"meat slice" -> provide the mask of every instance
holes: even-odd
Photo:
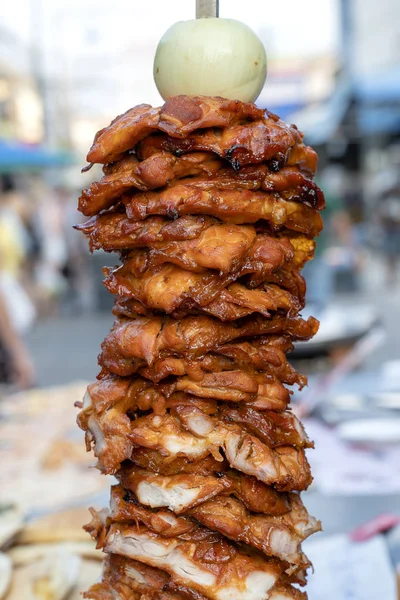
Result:
[[[166,571],[176,582],[193,589],[213,600],[224,600],[232,597],[238,600],[264,600],[278,581],[282,572],[282,566],[273,559],[263,559],[259,556],[242,553],[219,536],[204,529],[198,528],[190,535],[165,538],[145,527],[113,524],[108,533],[104,549],[108,553],[114,553],[131,558]]]
[[[236,100],[229,100],[219,97],[193,96],[178,95],[172,98],[168,99],[162,108],[159,123],[159,129],[167,133],[171,136],[181,138],[197,129],[211,127],[218,127],[225,128],[231,126],[237,122],[246,120],[250,121],[262,118],[265,114],[265,110],[258,108],[254,103],[246,103]]]
[[[262,552],[267,556],[275,556],[292,565],[306,567],[310,564],[300,550],[300,542],[320,528],[320,524],[308,514],[300,500],[293,498],[292,510],[286,515],[278,517],[254,514],[249,512],[240,500],[230,497],[219,496],[205,502],[185,513],[212,531],[217,531],[227,538],[237,542],[243,542]],[[138,504],[136,499],[125,492],[123,486],[114,486],[111,493],[110,516],[113,522],[140,522],[152,531],[167,538],[190,536],[196,531],[197,527],[193,521],[186,516],[176,517],[173,512],[162,509],[152,510]]]
[[[103,350],[109,346],[113,348],[116,357],[121,356],[131,360],[135,357],[146,360],[147,364],[152,364],[155,360],[169,356],[185,356],[189,358],[196,358],[214,350],[231,341],[246,338],[268,335],[277,335],[284,333],[293,340],[306,340],[313,336],[319,328],[316,319],[310,318],[306,321],[298,317],[283,317],[276,315],[270,319],[259,317],[232,322],[222,322],[209,316],[201,315],[176,320],[172,318],[151,317],[141,317],[131,320],[117,321],[110,333],[105,339],[102,345]]]
[[[204,190],[191,185],[190,179],[179,181],[174,185],[168,187],[158,192],[142,192],[122,198],[128,217],[132,219],[144,219],[149,216],[154,215],[168,216],[174,218],[185,215],[207,214],[218,218],[227,223],[240,224],[255,223],[260,220],[267,221],[272,229],[278,231],[284,227],[290,230],[313,236],[318,235],[322,229],[322,220],[319,212],[307,205],[285,199],[278,194],[244,189],[227,190],[215,188]]]
[[[109,212],[88,219],[85,223],[74,226],[88,236],[91,251],[98,249],[103,249],[107,251],[122,250],[139,247],[144,247],[157,243],[192,240],[196,238],[209,227],[219,223],[215,218],[202,215],[189,215],[173,220],[157,216],[137,221],[127,218],[125,212]]]
[[[127,111],[112,121],[110,125],[97,133],[87,157],[89,163],[110,163],[118,159],[123,153],[134,148],[138,141],[144,138],[158,128],[172,136],[182,137],[198,128],[207,127],[226,127],[238,121],[245,119],[258,119],[263,117],[264,111],[253,104],[246,104],[236,101],[230,101],[220,98],[211,98],[199,96],[191,98],[184,96],[178,96],[169,100],[161,109],[142,104]]]
[[[191,184],[198,189],[209,190],[213,188],[220,189],[236,189],[263,190],[267,192],[281,194],[285,199],[304,203],[321,211],[325,206],[324,196],[322,191],[315,182],[304,174],[296,167],[285,167],[276,172],[272,171],[266,163],[255,165],[249,165],[237,171],[230,167],[220,169],[216,172],[192,178]]]
[[[146,104],[141,104],[129,110],[115,118],[108,127],[104,128],[96,133],[92,146],[87,156],[88,163],[109,163],[119,159],[125,152],[133,148],[141,140],[156,130],[158,125],[160,112],[160,108],[154,108]]]
[[[180,154],[195,151],[204,151],[213,152],[228,161],[233,168],[237,171],[247,165],[267,162],[271,170],[277,171],[286,165],[297,166],[307,174],[313,175],[316,169],[317,159],[315,151],[302,143],[303,135],[294,126],[290,126],[281,121],[269,112],[264,118],[247,123],[239,124],[224,129],[214,128],[207,128],[191,133],[181,140],[167,135],[150,136],[138,144],[137,151],[139,158],[144,159],[158,149]]]
[[[243,542],[254,547],[268,556],[275,556],[290,564],[305,567],[309,566],[309,562],[301,551],[301,542],[315,532],[320,530],[320,523],[309,515],[299,499],[297,505],[286,515],[278,517],[255,514],[248,511],[243,503],[236,498],[219,496],[208,501],[190,510],[188,514],[192,516],[199,522],[210,529],[216,531],[236,542]]]
[[[137,467],[133,465],[126,465],[116,475],[124,488],[133,491],[140,503],[153,508],[166,507],[178,514],[199,505],[216,496],[232,494],[243,502],[248,509],[256,512],[274,516],[280,516],[289,512],[291,504],[288,494],[277,491],[254,478],[232,470],[222,470],[206,475],[199,475],[195,472],[168,476],[155,473]],[[221,469],[221,465],[217,464],[217,468]]]
[[[209,270],[203,273],[189,272],[185,269],[172,264],[164,264],[154,267],[148,266],[146,253],[141,250],[123,263],[123,265],[115,269],[105,268],[106,277],[104,284],[111,293],[136,300],[151,309],[161,310],[169,314],[185,316],[192,309],[202,310],[223,320],[235,320],[256,312],[269,317],[269,311],[279,311],[291,314],[297,314],[302,305],[298,299],[285,290],[273,284],[263,284],[256,290],[250,290],[241,283],[233,283],[239,275],[222,276],[215,271]]]
[[[78,202],[78,208],[85,216],[92,216],[112,206],[123,193],[133,188],[145,191],[163,187],[174,179],[201,174],[211,175],[217,172],[221,166],[221,162],[216,156],[209,153],[192,153],[178,157],[163,151],[153,155],[140,163],[135,155],[129,155],[107,167],[105,175],[99,182],[93,182],[89,188],[83,190]]]
[[[300,234],[283,234],[278,238],[262,233],[256,234],[254,227],[222,224],[210,217],[200,215],[180,217],[174,221],[161,217],[150,217],[144,221],[136,221],[129,219],[123,212],[99,215],[76,227],[88,236],[91,250],[102,248],[107,251],[145,247],[151,244],[147,259],[151,266],[170,262],[194,272],[202,272],[206,269],[215,269],[223,273],[238,272],[242,274],[256,274],[259,282],[268,281],[268,276],[284,269],[298,269],[313,257],[315,242]]]
[[[209,600],[206,596],[193,589],[179,583],[172,578],[165,572],[137,561],[114,554],[108,554],[105,559],[101,583],[94,584],[89,591],[85,593],[84,597],[90,600]],[[280,580],[268,597],[273,600],[306,600],[305,594]]]
[[[196,417],[187,422],[185,430],[178,419],[171,415],[142,417],[133,422],[129,438],[134,445],[156,450],[167,456],[174,457],[185,456],[191,460],[198,460],[210,454],[217,460],[223,461],[221,450],[232,467],[269,485],[273,485],[281,491],[306,489],[311,482],[310,469],[303,450],[288,446],[271,448],[256,437],[247,433],[240,426],[216,424],[210,416],[197,414]]]

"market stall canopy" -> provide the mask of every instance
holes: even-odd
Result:
[[[0,172],[31,171],[36,171],[43,168],[69,166],[74,163],[74,155],[70,152],[50,149],[39,145],[28,145],[19,142],[0,140]]]

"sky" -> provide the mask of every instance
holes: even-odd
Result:
[[[164,31],[176,21],[193,18],[195,13],[195,0],[105,0],[37,0],[13,0],[0,3],[0,26],[9,29],[26,41],[30,39],[32,23],[37,23],[41,16],[51,12],[61,19],[68,17],[86,21],[89,27],[99,13],[109,14],[109,27],[103,31],[112,44],[118,45],[130,39],[139,43],[161,37]],[[298,55],[305,56],[334,51],[337,45],[338,35],[337,0],[279,0],[279,2],[268,0],[220,0],[220,17],[242,20],[255,30],[263,33],[263,40],[269,51],[280,56],[289,56]],[[34,21],[30,18],[35,14]]]

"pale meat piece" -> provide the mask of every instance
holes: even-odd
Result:
[[[163,509],[153,510],[138,504],[136,498],[121,486],[114,486],[111,491],[110,516],[113,522],[126,523],[139,521],[152,531],[167,538],[189,535],[196,529],[196,525],[187,515],[212,531],[216,531],[233,541],[246,544],[270,557],[276,557],[292,566],[306,568],[310,565],[300,548],[301,542],[314,532],[320,530],[320,523],[309,516],[301,501],[293,498],[292,510],[288,514],[279,517],[260,515],[249,512],[240,500],[230,497],[219,497],[206,501],[202,505],[192,509],[184,516],[176,516],[173,512]]]
[[[146,191],[163,187],[173,180],[201,174],[212,175],[220,169],[222,163],[216,156],[209,153],[191,153],[178,157],[162,150],[141,162],[133,155],[129,155],[106,167],[105,174],[99,182],[93,182],[89,188],[83,190],[78,201],[78,210],[86,216],[92,216],[114,205],[120,196],[125,192],[133,188]]]
[[[308,515],[300,500],[292,508],[291,512],[286,515],[277,517],[251,513],[240,500],[232,497],[224,497],[220,496],[203,503],[187,513],[203,525],[214,531],[218,532],[232,540],[250,545],[268,556],[277,557],[291,565],[301,566],[305,568],[309,567],[309,562],[301,551],[301,545],[302,541],[320,529],[320,523]]]
[[[146,104],[142,104],[128,110],[114,119],[108,127],[102,129],[96,133],[92,146],[87,156],[88,163],[108,163],[113,162],[118,159],[127,151],[132,148],[142,139],[157,130],[160,113],[160,108],[154,108]]]
[[[264,600],[277,583],[282,573],[282,565],[274,559],[264,559],[259,556],[246,554],[238,550],[217,534],[199,527],[195,528],[191,534],[166,538],[146,527],[112,524],[107,536],[104,551],[108,553],[116,553],[164,570],[178,583],[195,590],[212,600]]]
[[[197,600],[207,600],[204,596],[195,591],[171,582],[170,576],[165,572],[134,560],[111,554],[105,558],[101,584],[94,585],[84,597],[94,600]],[[179,591],[173,591],[174,587],[179,587]]]
[[[264,115],[265,111],[256,107],[253,103],[245,104],[239,101],[232,101],[217,97],[213,98],[201,96],[175,96],[166,102],[162,108],[153,108],[149,105],[143,104],[130,109],[112,121],[110,125],[97,133],[87,157],[88,163],[110,163],[120,158],[123,153],[134,148],[138,141],[144,138],[157,129],[164,131],[173,137],[182,137],[199,128],[212,127],[227,127],[239,121],[261,119]]]
[[[273,516],[282,516],[291,510],[291,496],[284,492],[278,492],[255,478],[233,470],[223,468],[219,462],[205,475],[199,475],[195,469],[193,473],[182,473],[175,475],[162,475],[141,468],[131,464],[123,466],[116,476],[125,489],[132,490],[140,503],[151,508],[168,508],[178,514],[199,505],[216,496],[232,495],[242,501],[247,508],[251,511]]]
[[[209,600],[206,596],[177,582],[166,573],[143,563],[114,554],[110,554],[105,557],[102,582],[95,585],[83,596],[90,600]],[[267,598],[273,600],[306,600],[306,595],[288,584],[283,584],[280,579]]]
[[[123,467],[116,475],[124,488],[132,491],[141,504],[154,508],[166,507],[178,514],[201,504],[210,499],[220,495],[233,495],[242,501],[249,510],[274,516],[280,516],[290,511],[290,496],[284,492],[280,493],[254,478],[233,470],[211,471],[209,475],[200,475],[196,472],[173,475],[161,475],[141,468],[134,465]],[[221,469],[220,462],[215,467]]]
[[[238,423],[245,427],[248,432],[255,435],[265,443],[272,446],[281,445],[293,445],[299,447],[305,447],[312,448],[313,444],[308,439],[302,424],[292,412],[288,410],[282,412],[266,411],[260,412],[250,407],[246,406],[230,407],[230,406],[220,408],[220,413],[224,422],[229,423]]]
[[[222,451],[231,466],[248,475],[252,475],[267,485],[274,485],[278,490],[285,491],[306,489],[311,482],[310,469],[303,450],[288,446],[269,447],[256,437],[247,433],[245,429],[235,424],[216,424],[213,418],[198,412],[187,420],[185,429],[179,420],[171,415],[142,417],[132,422],[130,438],[134,446],[140,446],[158,451],[167,456],[176,457],[183,455],[192,460],[198,460],[210,454],[223,462]],[[302,445],[308,444],[309,439],[305,438]]]
[[[231,466],[246,474],[251,475],[268,485],[274,485],[278,490],[285,491],[306,489],[311,481],[309,467],[302,449],[311,445],[308,439],[301,427],[294,433],[292,420],[281,424],[292,428],[290,434],[277,429],[270,428],[268,445],[263,442],[259,438],[267,439],[264,422],[260,422],[264,429],[257,423],[252,422],[252,434],[248,433],[246,427],[232,422],[224,423],[196,408],[191,408],[186,414],[182,412],[178,418],[171,414],[157,415],[152,414],[132,421],[127,415],[114,408],[100,414],[92,413],[83,427],[86,431],[86,439],[88,451],[93,445],[94,454],[99,460],[100,469],[105,473],[114,474],[125,460],[130,459],[136,460],[136,448],[145,448],[156,451],[173,459],[185,457],[191,462],[204,459],[210,455],[218,462],[224,462],[222,451]],[[285,445],[288,439],[296,441],[297,448]],[[257,438],[257,426],[261,428]]]
[[[264,118],[244,124],[237,124],[225,129],[217,128],[206,128],[190,133],[186,137],[179,139],[166,135],[158,135],[150,136],[140,142],[136,149],[138,157],[142,160],[158,150],[163,150],[180,155],[187,152],[200,151],[213,152],[222,158],[226,159],[234,170],[238,170],[249,164],[267,163],[271,171],[277,171],[286,166],[295,166],[308,175],[314,175],[317,165],[317,156],[314,150],[302,143],[303,135],[295,126],[288,125],[270,112]]]
[[[320,213],[314,209],[302,203],[286,200],[275,193],[242,189],[228,190],[215,188],[210,190],[203,190],[191,185],[190,179],[178,181],[173,185],[157,192],[140,192],[122,197],[128,217],[132,219],[144,219],[152,215],[167,216],[173,218],[190,214],[205,214],[216,217],[227,223],[240,224],[255,223],[260,220],[267,221],[272,229],[278,231],[284,227],[290,230],[316,237],[322,230],[322,221]]]

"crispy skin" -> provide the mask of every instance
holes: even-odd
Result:
[[[79,210],[86,216],[92,216],[110,207],[117,202],[120,196],[133,188],[143,191],[148,191],[163,187],[173,181],[190,176],[201,176],[192,179],[191,185],[199,190],[224,189],[236,189],[263,190],[270,193],[277,193],[285,199],[304,203],[319,210],[323,209],[325,205],[323,193],[318,186],[295,167],[286,167],[277,173],[271,172],[266,164],[245,167],[237,173],[231,168],[221,169],[222,163],[214,154],[203,152],[194,152],[177,156],[162,150],[150,156],[141,162],[133,155],[129,155],[107,167],[105,175],[99,182],[93,182],[89,188],[83,190],[78,203]]]
[[[291,445],[299,447],[314,447],[309,441],[302,425],[292,412],[288,411],[283,412],[265,411],[261,413],[250,407],[244,406],[238,407],[225,407],[221,408],[222,419],[227,423],[238,423],[245,426],[246,430],[250,433],[255,435],[265,443],[272,446],[283,445]]]
[[[211,175],[217,172],[221,165],[221,160],[209,153],[192,153],[178,157],[163,151],[150,156],[145,161],[139,162],[136,156],[129,155],[108,167],[106,173],[99,182],[93,182],[89,188],[83,190],[78,202],[78,210],[87,216],[92,216],[103,210],[107,209],[113,205],[123,193],[133,188],[145,191],[163,187],[173,180],[201,174]]]
[[[130,196],[122,197],[128,217],[132,219],[144,219],[149,216],[154,215],[166,216],[174,218],[190,214],[207,214],[218,218],[225,222],[236,224],[255,223],[260,220],[266,220],[272,229],[277,231],[285,227],[290,230],[313,236],[318,235],[322,229],[322,220],[319,212],[302,203],[286,200],[275,193],[242,189],[217,189],[205,190],[192,186],[190,180],[179,180],[176,184],[157,192],[140,192]]]
[[[162,108],[159,125],[159,129],[174,137],[182,138],[196,129],[200,129],[210,127],[217,127],[224,128],[229,127],[238,122],[248,120],[250,121],[262,118],[266,112],[252,103],[246,103],[236,100],[227,100],[220,97],[190,96],[180,95],[169,99]]]
[[[148,137],[137,146],[137,153],[140,159],[144,159],[158,150],[165,150],[179,155],[183,153],[195,151],[204,151],[213,152],[228,161],[234,170],[238,170],[246,165],[267,162],[271,170],[277,171],[285,166],[297,166],[308,175],[312,175],[316,172],[317,156],[314,150],[302,144],[303,135],[293,126],[289,126],[270,113],[262,119],[248,123],[235,125],[225,129],[204,129],[191,133],[181,140],[167,135],[157,135]]]
[[[307,379],[299,374],[287,361],[284,349],[293,345],[286,338],[270,336],[261,340],[256,340],[251,344],[247,342],[224,345],[218,348],[214,352],[197,359],[188,360],[184,358],[172,357],[157,360],[149,366],[142,368],[138,364],[132,365],[132,369],[138,369],[142,376],[154,382],[158,382],[172,375],[180,377],[186,375],[195,382],[202,383],[206,373],[213,373],[217,379],[221,373],[220,381],[229,384],[229,377],[233,384],[236,379],[240,388],[249,391],[253,389],[252,383],[257,377],[257,373],[261,371],[270,376],[292,385],[296,383],[303,387],[307,384]],[[221,374],[226,372],[230,373],[235,370],[244,375],[242,380],[235,377]],[[107,359],[105,355],[101,359],[101,364],[108,362],[112,363],[112,356]]]
[[[126,151],[132,148],[141,140],[157,129],[160,112],[160,108],[154,108],[146,104],[142,104],[128,110],[123,114],[115,118],[108,127],[104,128],[96,133],[92,146],[87,156],[88,163],[109,163],[119,159]]]
[[[87,157],[88,163],[110,163],[120,158],[122,154],[131,149],[142,139],[157,129],[166,132],[173,137],[181,137],[199,128],[210,127],[226,127],[245,119],[261,119],[265,112],[252,104],[244,104],[238,101],[228,101],[222,98],[176,96],[167,101],[161,109],[144,104],[130,109],[112,121],[110,125],[97,133]]]

